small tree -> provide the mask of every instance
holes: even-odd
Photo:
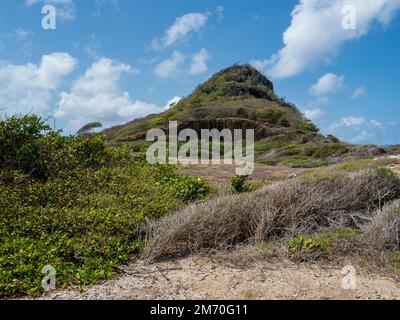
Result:
[[[234,192],[240,193],[249,192],[253,190],[252,186],[251,185],[246,183],[249,177],[247,176],[249,175],[235,175],[231,180],[231,185]]]
[[[102,128],[102,124],[99,122],[92,122],[85,125],[80,129],[77,131],[77,135],[80,136],[85,136],[93,134],[93,132],[95,129]]]

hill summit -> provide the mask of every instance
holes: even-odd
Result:
[[[124,125],[115,127],[104,131],[111,140],[122,141],[133,141],[143,139],[147,131],[152,128],[168,128],[168,121],[179,121],[181,128],[207,129],[222,128],[246,128],[257,129],[257,137],[260,139],[270,135],[278,129],[301,129],[307,126],[312,131],[317,132],[317,128],[304,118],[295,106],[276,96],[272,82],[250,65],[234,65],[217,73],[204,83],[199,85],[190,95],[163,113],[132,121]]]
[[[217,73],[204,83],[199,86],[193,93],[192,96],[203,96],[236,97],[248,97],[261,98],[271,100],[275,98],[272,82],[268,80],[265,76],[249,65],[239,66],[241,65],[235,65]]]

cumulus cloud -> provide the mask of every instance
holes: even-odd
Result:
[[[164,107],[164,110],[168,110],[168,109],[172,108],[179,103],[182,99],[181,97],[176,96],[174,97],[168,101]]]
[[[355,100],[366,95],[366,88],[364,87],[360,87],[356,88],[351,98],[354,100]]]
[[[208,69],[207,62],[210,58],[211,57],[209,53],[206,49],[202,48],[198,53],[194,54],[192,60],[189,71],[189,74],[194,75],[200,74],[206,72]]]
[[[26,0],[25,3],[27,6],[31,6],[37,4],[48,5],[52,5],[56,6],[57,10],[56,12],[58,19],[59,17],[62,22],[73,21],[76,17],[76,6],[73,0]]]
[[[367,120],[363,117],[344,117],[346,118],[342,118],[339,123],[334,126],[339,127],[344,127],[342,126],[349,127],[358,126],[364,124],[366,121]]]
[[[156,66],[154,72],[158,77],[163,78],[172,78],[177,76],[180,72],[182,66],[185,61],[186,57],[182,53],[178,51],[174,51],[171,57],[164,60]]]
[[[60,86],[63,79],[75,69],[77,61],[67,53],[56,53],[58,52],[43,56],[39,65],[30,63],[23,65],[6,64],[0,65],[0,106],[6,108],[7,113],[26,113],[32,111],[37,113],[41,113],[49,110],[54,91]]]
[[[344,140],[353,143],[379,143],[380,141],[379,137],[383,132],[384,127],[379,121],[375,120],[369,120],[363,117],[348,116],[350,117],[345,117],[334,123],[329,127],[330,133],[334,134]]]
[[[155,67],[154,72],[159,78],[175,78],[179,76],[191,75],[192,76],[205,73],[208,69],[207,61],[212,57],[207,50],[203,48],[198,52],[192,55],[191,60],[185,55],[178,51],[174,51],[171,57],[166,59],[162,61]],[[187,59],[189,61],[186,63]]]
[[[208,20],[209,15],[201,13],[189,13],[177,18],[173,24],[167,30],[162,38],[156,38],[152,40],[151,47],[154,50],[159,50],[163,48],[169,47],[180,41],[186,40],[188,38],[194,33],[201,31],[206,24]]]
[[[68,92],[61,92],[58,107],[55,113],[55,117],[67,122],[67,132],[74,132],[86,123],[94,121],[100,121],[106,127],[161,111],[161,109],[155,105],[132,99],[130,93],[120,89],[119,82],[124,74],[133,74],[138,71],[129,65],[121,63],[106,58],[102,58],[96,62],[81,76],[75,80]]]
[[[291,14],[292,18],[291,24],[285,32],[283,36],[284,47],[276,54],[278,58],[276,62],[268,68],[268,75],[274,78],[285,78],[294,76],[302,72],[315,64],[330,61],[338,52],[340,48],[345,42],[358,39],[368,33],[373,23],[376,22],[387,25],[400,8],[400,0],[300,0]],[[343,8],[348,5],[353,6],[356,14],[356,28],[348,30],[342,27],[342,22],[345,17],[343,12]]]
[[[313,85],[312,85],[309,91],[311,95],[316,96],[323,96],[327,94],[336,92],[342,89],[344,85],[344,76],[338,76],[332,73],[328,73],[324,75],[317,81],[317,83]]]
[[[277,62],[278,58],[276,55],[274,55],[269,59],[261,60],[257,60],[255,59],[250,61],[249,63],[255,68],[259,71],[262,72],[266,73],[269,67],[275,63]]]

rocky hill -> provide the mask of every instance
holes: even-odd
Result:
[[[304,117],[294,105],[277,96],[274,91],[273,83],[250,65],[234,65],[217,73],[204,83],[198,86],[193,93],[163,113],[149,116],[145,118],[134,120],[126,124],[108,129],[104,131],[108,139],[115,142],[131,142],[138,150],[145,145],[144,140],[149,129],[156,128],[167,130],[169,121],[178,121],[179,129],[192,128],[199,132],[203,129],[255,129],[257,142],[255,147],[258,160],[273,164],[281,163],[293,166],[314,166],[324,164],[327,160],[331,161],[344,157],[375,156],[385,151],[375,146],[355,146],[341,142],[331,135],[326,137],[318,133],[318,128],[310,121]]]

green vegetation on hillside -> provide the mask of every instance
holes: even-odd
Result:
[[[272,82],[254,68],[248,65],[233,65],[217,73],[196,88],[193,92],[170,109],[162,113],[135,120],[123,125],[107,129],[104,132],[108,140],[115,142],[128,142],[134,145],[137,152],[141,152],[146,145],[145,138],[149,129],[156,128],[167,130],[169,121],[177,121],[180,129],[192,128],[198,132],[202,129],[225,129],[234,130],[239,128],[243,130],[250,128],[255,130],[256,141],[255,145],[256,157],[258,161],[273,165],[278,164],[295,167],[318,167],[326,164],[338,162],[343,158],[362,158],[375,156],[385,153],[385,150],[376,146],[356,146],[342,142],[332,135],[324,136],[319,133],[319,128],[312,122],[304,117],[295,105],[289,103],[275,94]]]

